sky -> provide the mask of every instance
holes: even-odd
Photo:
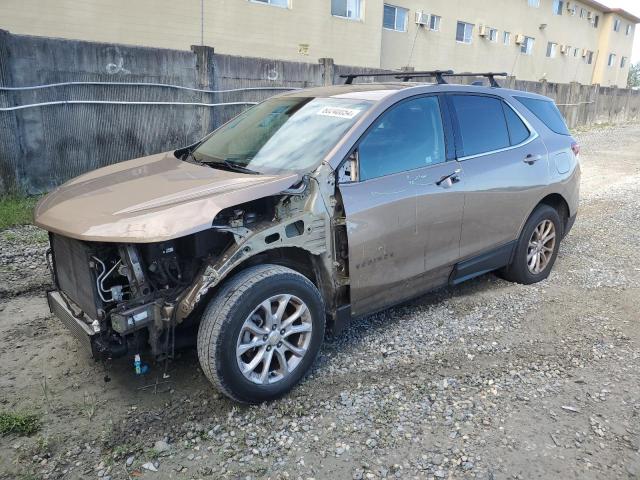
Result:
[[[628,11],[636,16],[640,17],[640,0],[598,0],[603,4],[611,8],[621,8]],[[634,63],[640,62],[640,32],[637,30],[640,29],[640,25],[636,27],[636,32],[634,40],[634,45],[631,60]]]

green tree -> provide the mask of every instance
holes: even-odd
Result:
[[[628,87],[631,88],[636,87],[640,87],[640,62],[630,65],[630,68],[628,78]]]

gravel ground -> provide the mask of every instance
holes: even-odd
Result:
[[[35,241],[42,235],[28,227],[3,232],[0,266],[0,410],[36,411],[42,415],[42,431],[31,437],[0,437],[0,477],[49,478],[231,478],[335,479],[388,478],[560,478],[565,479],[640,478],[640,333],[638,309],[640,265],[634,258],[640,238],[640,124],[581,131],[576,135],[582,146],[583,175],[581,209],[575,228],[562,244],[554,272],[548,280],[533,286],[513,285],[488,274],[455,288],[442,289],[408,304],[356,321],[342,336],[327,339],[313,371],[302,384],[283,400],[255,407],[238,406],[212,390],[199,369],[195,354],[189,351],[171,365],[169,383],[143,388],[163,380],[158,366],[145,379],[135,377],[132,365],[120,362],[108,369],[87,360],[57,320],[49,316],[41,291],[49,282],[41,257],[46,245]]]

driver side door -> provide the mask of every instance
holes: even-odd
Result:
[[[354,315],[371,313],[418,295],[447,282],[453,263],[458,258],[464,196],[460,183],[461,176],[452,153],[448,155],[445,121],[441,108],[441,101],[439,95],[426,95],[401,101],[382,114],[372,125],[356,145],[358,172],[357,180],[339,185],[345,210],[348,242],[351,310]],[[457,172],[454,180],[445,179],[451,172]]]

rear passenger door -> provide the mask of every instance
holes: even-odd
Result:
[[[447,96],[454,121],[457,157],[464,170],[465,180],[465,200],[460,247],[460,258],[464,259],[495,251],[502,251],[506,256],[510,251],[511,243],[517,238],[520,228],[533,205],[539,200],[549,179],[547,150],[543,142],[527,121],[509,104],[498,96],[474,94],[451,94]]]

